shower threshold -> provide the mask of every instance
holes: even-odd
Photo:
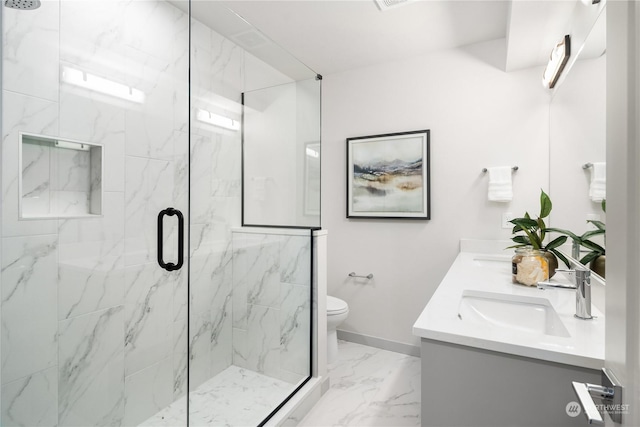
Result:
[[[296,385],[249,370],[235,366],[231,366],[206,382],[190,393],[190,407],[189,422],[190,426],[256,426],[261,422],[295,389]],[[172,427],[184,425],[186,418],[185,397],[182,397],[143,422],[139,426],[154,427]]]

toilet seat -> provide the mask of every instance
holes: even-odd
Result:
[[[340,299],[331,296],[327,296],[327,315],[335,315],[342,314],[348,312],[348,304],[344,301]]]

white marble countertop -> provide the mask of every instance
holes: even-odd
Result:
[[[413,326],[414,335],[425,338],[537,359],[595,369],[604,367],[605,317],[594,305],[591,313],[596,318],[589,320],[575,319],[575,290],[552,289],[544,290],[511,283],[511,258],[506,251],[501,256],[478,252],[460,253],[431,299]],[[518,296],[546,298],[555,310],[569,333],[570,337],[554,336],[518,331],[505,327],[480,325],[463,322],[458,317],[460,301],[465,289]],[[551,281],[566,283],[561,277],[554,277]]]

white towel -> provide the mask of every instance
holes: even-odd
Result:
[[[488,200],[498,202],[507,202],[511,201],[513,196],[512,187],[512,168],[508,166],[504,166],[502,167],[496,167],[488,168],[489,177],[488,192]]]
[[[589,189],[589,196],[593,202],[602,202],[606,197],[606,162],[593,162],[591,169],[591,181]]]

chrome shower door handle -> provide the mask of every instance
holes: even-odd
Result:
[[[184,215],[178,210],[170,207],[159,212],[157,220],[157,260],[160,267],[168,271],[173,271],[178,270],[183,266],[184,250]],[[164,235],[163,230],[163,220],[165,215],[170,216],[177,216],[178,220],[178,259],[175,264],[171,262],[164,263],[163,244]]]

